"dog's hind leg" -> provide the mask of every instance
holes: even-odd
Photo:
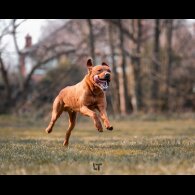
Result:
[[[69,140],[69,138],[71,134],[71,132],[75,126],[76,122],[76,119],[77,113],[73,111],[68,111],[69,117],[69,126],[65,136],[65,139],[63,144],[64,146],[68,146]]]
[[[55,100],[54,99],[52,114],[51,120],[48,126],[45,130],[47,133],[51,133],[52,131],[52,129],[55,123],[62,113],[63,111],[63,104],[59,99],[57,96]]]

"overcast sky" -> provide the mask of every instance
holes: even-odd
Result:
[[[24,37],[28,34],[30,34],[33,38],[33,43],[36,43],[38,41],[40,34],[41,31],[40,30],[42,25],[44,24],[46,20],[44,19],[28,19],[27,21],[23,23],[19,29],[18,38],[18,42],[20,45],[20,47],[24,47],[25,42],[24,41]]]
[[[19,46],[20,50],[21,49],[24,47],[25,43],[25,37],[28,33],[29,34],[33,37],[33,44],[37,42],[40,36],[42,24],[43,26],[47,20],[45,19],[29,19],[22,23],[17,30],[17,39]],[[13,45],[9,45],[12,43],[12,37],[8,36],[4,41],[4,42],[8,43],[9,50],[14,50]],[[53,20],[52,18],[51,20]]]
[[[25,37],[28,33],[29,34],[32,36],[32,42],[33,44],[37,43],[41,34],[41,28],[48,20],[49,19],[29,19],[22,23],[17,30],[17,38],[18,44],[20,49],[24,48],[25,42]],[[4,55],[4,59],[8,62],[16,59],[15,48],[13,42],[13,38],[10,36],[6,36],[3,40],[3,44],[6,45],[6,49],[3,54]],[[6,22],[9,23],[10,21],[10,19],[6,19]],[[54,21],[56,19],[50,19],[49,20]]]

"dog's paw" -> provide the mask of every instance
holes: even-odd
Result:
[[[100,132],[103,132],[103,128],[97,130]]]
[[[113,131],[113,126],[109,126],[111,127],[107,127],[106,129],[111,131],[112,129]]]
[[[68,148],[68,142],[64,141],[63,144],[64,147],[67,148]]]
[[[49,134],[50,133],[52,132],[52,129],[48,128],[47,129],[46,127],[45,132]]]
[[[101,124],[102,123],[100,123],[96,125],[96,129],[100,132],[103,132],[103,128]]]

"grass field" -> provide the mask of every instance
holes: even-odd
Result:
[[[38,120],[18,118],[15,116],[0,116],[0,174],[98,174],[190,174],[195,174],[195,118],[163,118],[158,117],[148,118],[138,117],[121,120],[111,120],[115,130],[110,132],[106,130],[102,133],[97,132],[94,128],[92,122],[88,118],[84,121],[79,117],[76,127],[73,131],[70,140],[70,144],[68,148],[64,148],[62,145],[66,127],[68,126],[67,119],[64,115],[59,119],[52,133],[48,135],[44,131],[49,119]],[[100,162],[100,170],[95,170]]]

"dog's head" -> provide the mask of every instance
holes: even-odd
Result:
[[[96,84],[97,85],[105,92],[109,85],[109,83],[111,80],[111,71],[109,65],[104,62],[102,62],[102,65],[93,66],[92,60],[90,59],[88,59],[87,63],[88,71],[90,78],[91,82]]]

